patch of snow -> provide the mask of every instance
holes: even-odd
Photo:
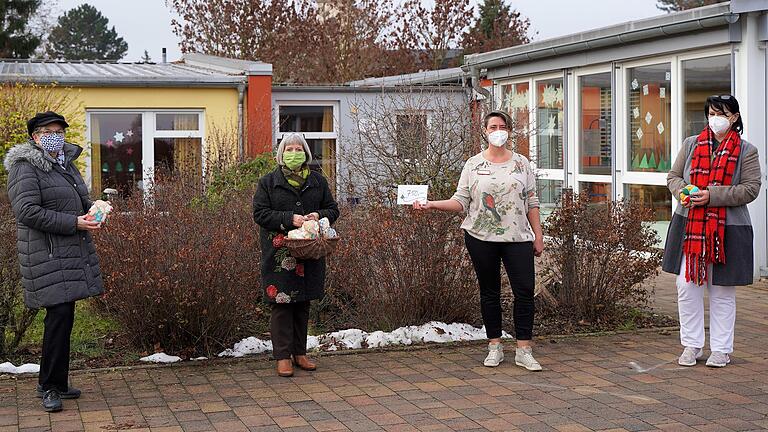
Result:
[[[40,367],[38,364],[24,364],[17,367],[8,361],[4,363],[0,364],[0,373],[14,374],[33,373],[39,373]]]
[[[208,360],[208,358],[203,356],[195,358],[191,358],[190,360],[195,361],[199,361]]]
[[[157,353],[141,358],[140,357],[140,361],[157,363],[174,363],[182,360],[181,358],[176,356],[171,356],[164,353]]]
[[[272,345],[271,341],[266,341],[253,337],[248,337],[235,344],[233,348],[225,350],[217,355],[220,357],[241,357],[245,355],[260,354],[268,351],[272,351]]]
[[[408,326],[399,328],[391,332],[376,331],[369,333],[359,329],[349,329],[307,337],[307,351],[331,351],[368,348],[376,348],[394,345],[410,345],[416,343],[441,343],[463,341],[486,340],[485,327],[478,328],[462,323],[447,324],[442,322],[433,321],[419,326]],[[271,341],[266,341],[253,337],[249,337],[235,344],[233,348],[227,349],[220,353],[218,357],[241,357],[245,355],[265,353],[272,350]],[[503,332],[502,338],[512,338],[507,332]]]

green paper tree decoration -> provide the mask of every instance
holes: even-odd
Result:
[[[644,154],[640,163],[639,168],[642,169],[648,169],[649,167],[648,163],[647,156]]]

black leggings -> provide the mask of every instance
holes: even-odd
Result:
[[[490,242],[480,240],[465,232],[465,243],[477,275],[480,291],[481,313],[486,330],[486,334],[489,339],[501,337],[502,333],[501,283],[500,264],[503,263],[508,275],[514,296],[513,318],[515,329],[515,336],[517,340],[531,340],[535,313],[534,298],[535,276],[533,246],[532,242]]]

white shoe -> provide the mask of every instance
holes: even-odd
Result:
[[[533,356],[531,347],[525,347],[521,348],[516,348],[515,362],[517,366],[523,367],[530,371],[541,371],[542,369],[541,365],[536,360]]]
[[[501,343],[489,343],[488,348],[489,352],[486,358],[483,363],[485,367],[497,367],[504,359],[503,347]]]
[[[703,350],[700,348],[689,347],[685,347],[683,351],[678,360],[678,364],[682,366],[696,366],[697,360],[703,358]]]
[[[724,367],[730,362],[729,354],[715,351],[712,351],[706,363],[706,366],[711,367],[715,367],[719,368]]]

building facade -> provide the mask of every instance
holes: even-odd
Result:
[[[663,243],[676,201],[666,187],[666,175],[685,138],[699,133],[705,126],[704,102],[709,95],[734,94],[739,101],[745,128],[743,138],[758,146],[763,173],[766,168],[767,107],[766,82],[768,27],[768,1],[736,1],[686,11],[467,57],[464,70],[476,79],[490,79],[490,92],[483,92],[491,107],[508,111],[516,121],[519,151],[536,163],[540,173],[539,186],[542,202],[553,205],[564,186],[588,194],[594,202],[626,198],[642,201],[654,210],[655,226]],[[749,206],[755,233],[755,279],[768,273],[768,242],[766,236],[766,181],[764,177],[760,197]]]

